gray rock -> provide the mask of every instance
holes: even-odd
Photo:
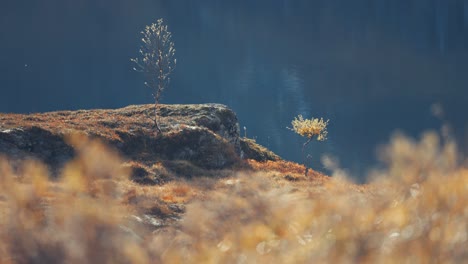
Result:
[[[8,157],[12,160],[18,162],[27,159],[36,159],[48,165],[53,169],[58,168],[68,160],[73,157],[74,152],[72,147],[65,143],[63,137],[52,133],[39,127],[33,126],[32,127],[20,128],[22,127],[0,131],[0,153]]]
[[[236,153],[240,154],[240,143],[239,136],[240,132],[238,120],[236,114],[226,106],[221,104],[187,104],[183,105],[177,104],[172,105],[160,105],[159,112],[162,121],[160,125],[164,132],[168,132],[175,129],[179,129],[182,125],[200,127],[205,128],[227,140],[234,148]],[[148,116],[152,114],[153,106],[151,105],[134,105],[121,109],[121,113],[128,116],[143,115]]]

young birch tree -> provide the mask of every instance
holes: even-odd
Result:
[[[139,51],[140,55],[138,58],[132,58],[131,61],[135,63],[134,70],[143,73],[145,77],[145,85],[151,89],[154,101],[154,114],[153,118],[156,136],[157,135],[162,132],[159,123],[158,111],[162,92],[168,87],[170,80],[169,76],[174,71],[176,64],[174,43],[172,40],[172,34],[168,31],[168,27],[164,23],[163,18],[157,20],[157,22],[145,27],[144,31],[141,32],[143,36],[142,40],[142,44]]]
[[[305,147],[313,140],[315,136],[318,141],[326,141],[328,132],[327,127],[330,120],[324,121],[323,118],[317,119],[319,118],[304,119],[302,115],[297,115],[291,123],[293,127],[289,129],[302,136],[307,138],[307,141],[303,144],[302,149],[302,156],[304,167],[306,165],[305,176],[307,176],[308,169],[305,162]]]

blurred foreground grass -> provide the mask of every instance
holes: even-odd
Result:
[[[373,173],[367,185],[357,186],[340,176],[329,179],[319,177],[308,179],[301,178],[302,169],[292,166],[289,181],[278,180],[279,169],[273,164],[252,164],[259,169],[248,171],[232,171],[231,176],[217,179],[205,177],[187,180],[176,180],[161,186],[142,186],[128,180],[129,173],[119,157],[100,143],[82,138],[71,138],[79,155],[66,166],[60,179],[50,181],[45,166],[32,161],[24,163],[22,167],[12,168],[6,158],[0,162],[0,263],[315,263],[468,263],[468,170],[462,166],[455,144],[449,141],[441,143],[438,134],[426,133],[419,142],[397,134],[380,154],[387,167]],[[183,204],[185,212],[180,219],[174,218],[172,224],[157,228],[138,223],[143,213],[150,211],[162,217],[170,216],[170,205]],[[287,170],[282,164],[280,169]]]

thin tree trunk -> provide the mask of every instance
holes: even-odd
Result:
[[[158,62],[157,60],[159,73],[158,78],[158,87],[155,96],[155,105],[154,110],[155,118],[156,136],[162,132],[159,125],[158,118],[158,110],[161,93],[164,88],[163,79],[163,71],[162,66],[163,68],[162,61],[162,50],[160,40],[158,40],[157,44],[158,58]]]
[[[304,154],[305,150],[305,147],[312,141],[313,137],[309,138],[303,145],[302,150],[302,154],[303,164],[305,167],[305,176],[307,177],[308,172],[308,168],[306,163],[306,159]]]
[[[159,125],[158,116],[159,100],[157,99],[155,99],[154,116],[154,123],[156,129],[155,133],[157,137],[158,135],[158,134],[162,133],[162,132]]]

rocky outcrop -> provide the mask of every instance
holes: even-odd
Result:
[[[68,134],[78,132],[102,140],[117,150],[129,161],[133,161],[149,166],[160,161],[181,161],[188,162],[194,166],[204,170],[219,169],[227,168],[240,162],[240,156],[260,160],[276,160],[276,156],[252,142],[241,141],[239,134],[239,126],[237,118],[234,112],[226,106],[218,104],[200,104],[196,105],[161,105],[159,110],[160,114],[160,126],[163,133],[156,136],[154,132],[153,122],[151,118],[153,111],[153,105],[134,105],[119,109],[109,110],[85,110],[52,112],[26,115],[14,114],[0,114],[0,155],[8,156],[11,160],[38,159],[53,168],[58,168],[74,156],[73,148],[66,140]],[[141,168],[136,168],[136,174],[143,175]],[[175,164],[188,164],[181,162],[170,165],[177,171]]]
[[[242,158],[247,159],[251,159],[262,162],[267,161],[277,161],[282,159],[277,155],[271,151],[264,147],[256,143],[255,140],[246,138],[242,138],[240,139],[240,143],[242,154]]]
[[[160,108],[160,115],[167,118],[176,117],[174,120],[176,124],[178,118],[184,120],[184,124],[199,127],[205,128],[215,134],[220,136],[233,146],[236,153],[240,154],[239,125],[237,117],[235,113],[224,105],[218,104],[201,104],[197,105],[170,105],[172,106],[165,105]]]
[[[232,146],[237,154],[240,154],[239,127],[238,120],[236,114],[225,105],[217,104],[202,104],[180,105],[161,105],[159,108],[160,122],[160,126],[163,132],[168,133],[172,131],[191,130],[195,128],[203,128],[210,132],[219,136],[225,140]],[[129,117],[144,117],[146,122],[144,128],[152,129],[152,122],[150,118],[153,110],[153,105],[133,105],[118,110],[121,115]]]
[[[73,148],[65,143],[62,136],[54,134],[49,131],[36,126],[32,126],[30,127],[19,127],[10,129],[0,130],[0,153],[6,156],[11,160],[18,163],[26,159],[37,159],[48,165],[53,169],[59,167],[72,158],[74,154]]]

